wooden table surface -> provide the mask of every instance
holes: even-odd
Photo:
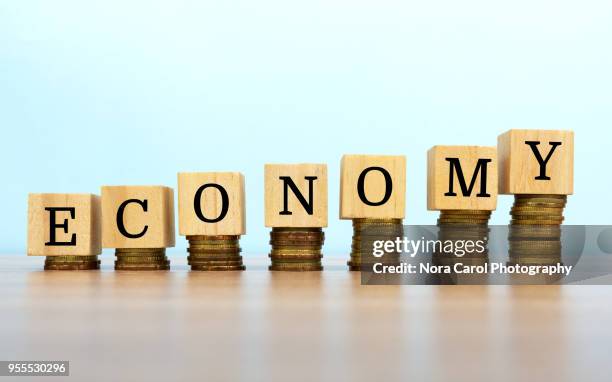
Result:
[[[187,272],[184,257],[172,257],[172,272],[113,272],[111,256],[103,256],[103,271],[63,272],[42,272],[43,258],[4,255],[0,257],[0,360],[70,360],[71,380],[106,381],[177,381],[181,380],[230,381],[374,381],[612,381],[612,286],[361,286],[359,274],[346,272],[343,259],[326,259],[324,272],[300,273],[268,272],[265,257],[246,257],[247,272]]]

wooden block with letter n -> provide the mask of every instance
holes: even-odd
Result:
[[[495,147],[472,146],[434,146],[428,152],[427,204],[429,210],[467,210],[490,211],[495,210],[497,201],[498,189],[498,182],[497,151]]]
[[[406,156],[368,155],[343,155],[341,162],[340,203],[340,219],[368,218],[389,219],[403,219],[405,215]]]
[[[209,172],[205,173],[178,173],[179,233],[184,236],[193,235],[244,235],[246,231],[246,225],[244,176],[237,172]]]
[[[59,256],[63,255],[92,256],[101,254],[100,199],[97,195],[89,194],[48,194],[30,194],[28,200],[28,248],[27,252],[29,256]]]
[[[102,215],[102,243],[104,248],[115,248],[117,257],[115,264],[115,270],[164,270],[169,269],[169,262],[165,255],[165,248],[174,246],[175,242],[174,215],[174,204],[173,189],[163,186],[103,186],[101,193]]]
[[[500,165],[499,190],[501,194],[534,194],[571,195],[573,191],[574,145],[574,135],[573,131],[549,130],[511,130],[498,137],[498,149]]]
[[[327,178],[327,166],[323,164],[265,164],[265,227],[326,227],[328,223]]]
[[[327,186],[327,166],[323,164],[266,164],[265,169],[264,185],[265,199],[265,227],[272,227],[271,238],[272,249],[270,255],[272,263],[269,269],[276,271],[319,271],[323,269],[321,262],[322,255],[321,251],[324,240],[324,235],[322,228],[327,226],[328,219]]]

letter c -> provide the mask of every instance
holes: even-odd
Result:
[[[126,237],[132,239],[136,239],[141,237],[145,235],[148,229],[148,225],[145,225],[143,229],[140,233],[134,234],[129,233],[126,229],[124,223],[124,211],[128,204],[132,203],[136,203],[142,207],[144,212],[147,212],[148,208],[148,199],[143,200],[135,199],[130,199],[125,201],[119,206],[116,217],[117,226],[121,234]]]

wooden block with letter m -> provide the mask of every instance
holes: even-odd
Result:
[[[497,151],[495,147],[471,146],[435,146],[428,151],[427,180],[428,210],[495,210],[497,201],[498,187]]]

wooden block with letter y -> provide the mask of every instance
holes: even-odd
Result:
[[[178,173],[179,234],[184,236],[195,235],[244,235],[246,231],[245,216],[245,195],[244,176],[237,172],[207,172],[203,173]]]
[[[403,219],[405,215],[406,163],[406,156],[376,155],[343,155],[341,162],[340,201],[340,219],[366,218],[392,219]]]
[[[327,165],[323,164],[266,164],[264,181],[265,203],[265,227],[327,227],[328,220],[327,181]]]
[[[500,165],[499,190],[501,194],[542,194],[569,195],[573,193],[574,144],[574,135],[573,131],[549,130],[511,130],[498,137],[498,149]]]
[[[102,215],[102,243],[104,248],[160,248],[173,247],[175,243],[174,216],[174,200],[172,188],[161,186],[103,186],[101,193]]]
[[[428,152],[427,174],[428,210],[495,210],[497,201],[498,187],[497,151],[495,147],[473,146],[434,146]]]
[[[44,256],[75,255],[92,256],[101,254],[101,226],[100,199],[97,195],[89,194],[48,194],[30,194],[28,200],[28,247],[27,252],[29,256]]]

